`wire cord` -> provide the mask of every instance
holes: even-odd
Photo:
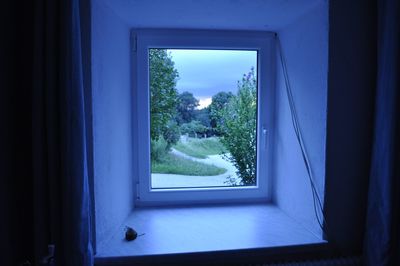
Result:
[[[280,40],[277,34],[277,41],[280,59],[286,88],[286,92],[290,110],[292,123],[296,137],[298,143],[301,151],[302,156],[310,183],[312,192],[314,212],[318,223],[323,232],[327,237],[327,225],[323,208],[321,198],[315,185],[315,181],[313,175],[311,165],[306,150],[299,124],[298,116],[296,110],[291,87],[290,82],[288,75],[287,67],[285,58]],[[318,208],[320,212],[319,215]]]

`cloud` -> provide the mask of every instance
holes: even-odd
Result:
[[[212,98],[210,97],[208,98],[200,98],[199,101],[199,107],[198,105],[197,109],[202,109],[207,107],[211,104],[212,100]]]
[[[257,66],[257,51],[227,50],[206,50],[168,49],[175,64],[175,68],[179,71],[180,78],[177,83],[177,88],[179,92],[188,91],[198,98],[209,98],[221,91],[227,91],[236,92],[237,88],[237,81],[241,79],[244,74],[249,72],[251,68]]]

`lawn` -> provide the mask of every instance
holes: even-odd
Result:
[[[172,154],[167,154],[160,162],[156,161],[152,161],[151,165],[152,173],[175,174],[182,175],[205,176],[210,176],[223,174],[227,171],[226,169],[217,167],[213,165],[210,165],[183,158]]]
[[[172,146],[177,150],[186,154],[193,157],[203,159],[207,158],[208,155],[214,155],[224,153],[227,151],[221,142],[220,142],[218,137],[211,137],[209,138],[200,138],[202,139],[194,138],[189,138],[187,142],[183,143],[180,140],[176,145]]]

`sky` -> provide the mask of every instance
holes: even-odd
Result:
[[[237,89],[237,81],[241,79],[243,75],[248,73],[252,67],[257,67],[257,51],[221,50],[194,50],[172,49],[167,49],[171,55],[179,74],[179,79],[177,83],[177,88],[179,92],[188,91],[192,93],[199,100],[200,104],[199,109],[206,107],[211,103],[211,97],[221,91],[228,91],[236,93]]]

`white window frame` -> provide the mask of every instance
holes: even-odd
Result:
[[[260,31],[200,30],[134,29],[131,32],[132,63],[131,72],[132,76],[133,136],[133,148],[134,152],[133,173],[136,186],[135,205],[143,206],[154,205],[170,205],[200,203],[224,203],[258,201],[262,202],[269,201],[271,197],[271,170],[273,129],[274,107],[275,66],[275,33]],[[222,187],[165,189],[151,189],[150,135],[150,115],[149,111],[150,103],[148,48],[206,49],[237,50],[254,50],[258,51],[257,79],[258,83],[257,144],[257,180],[255,186]]]

